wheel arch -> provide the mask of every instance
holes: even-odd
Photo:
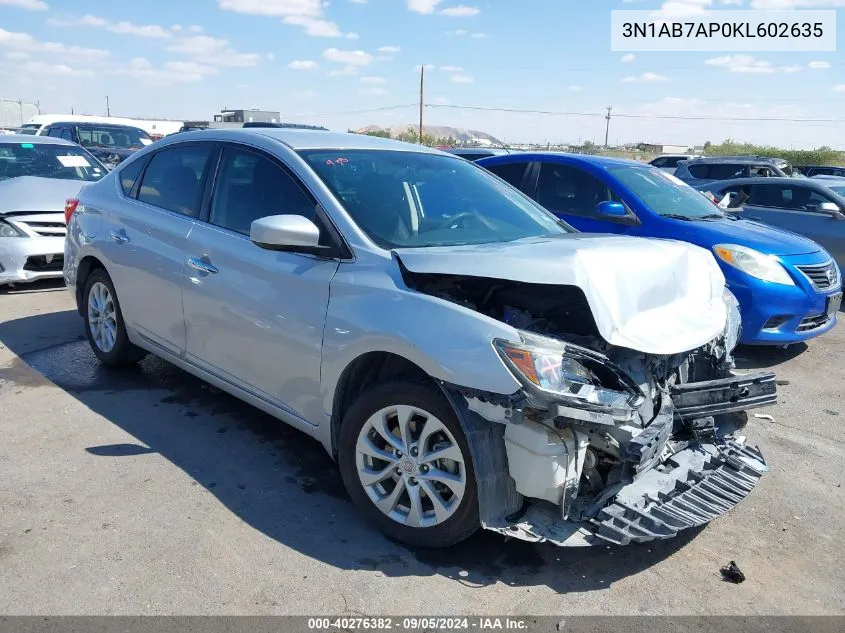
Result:
[[[102,269],[108,274],[107,269],[100,259],[93,255],[87,255],[80,260],[77,267],[75,289],[75,297],[78,310],[82,315],[83,305],[83,295],[88,277],[95,269]]]

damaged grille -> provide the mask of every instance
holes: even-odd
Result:
[[[833,319],[832,315],[824,314],[803,318],[796,329],[797,332],[808,332],[825,326]]]
[[[813,265],[797,266],[798,269],[809,279],[816,289],[824,291],[835,287],[839,282],[836,265],[832,261],[821,265]]]
[[[597,517],[598,528],[594,534],[603,540],[620,545],[673,537],[681,530],[705,524],[727,512],[747,496],[767,469],[762,455],[758,449],[747,447],[732,442],[727,444],[720,457],[709,457],[701,470],[689,469],[686,476],[675,480],[673,489],[645,495],[646,506],[638,507],[625,500],[618,500],[602,510]]]
[[[47,256],[41,255],[28,257],[23,268],[24,270],[34,272],[54,272],[63,270],[63,254],[57,254]]]

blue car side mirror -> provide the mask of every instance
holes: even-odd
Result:
[[[613,201],[602,201],[597,208],[598,215],[616,218],[625,217],[628,215],[626,209],[623,204]]]

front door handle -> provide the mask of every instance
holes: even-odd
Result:
[[[110,234],[111,239],[119,244],[130,242],[130,238],[128,237],[123,229],[119,230],[119,231],[115,230],[111,231]]]
[[[207,274],[214,274],[218,273],[218,269],[209,262],[203,260],[199,258],[189,258],[187,261],[187,265],[194,269]]]

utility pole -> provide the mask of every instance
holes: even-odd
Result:
[[[606,132],[604,146],[606,150],[608,146],[609,132],[609,126],[610,126],[612,106],[607,106],[606,125]]]
[[[424,132],[423,123],[424,97],[424,72],[425,66],[423,63],[420,67],[420,87],[419,110],[419,144],[423,145],[423,136]]]
[[[106,106],[107,116],[110,116],[110,109],[109,98],[110,97],[106,96]]]

